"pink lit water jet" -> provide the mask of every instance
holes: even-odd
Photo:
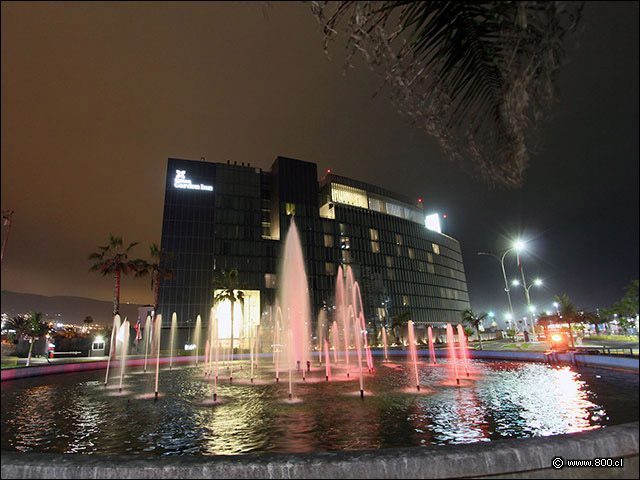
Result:
[[[453,329],[451,324],[447,324],[446,328],[448,345],[450,360],[452,363],[457,384],[459,385],[460,381],[458,373],[457,363],[455,351],[455,343]]]
[[[384,358],[388,363],[388,350],[387,339],[386,328],[384,327],[382,327],[382,336],[384,352]]]
[[[415,341],[414,324],[412,320],[408,320],[408,325],[409,346],[410,350],[410,357],[414,367],[415,379],[416,389],[420,392],[420,387],[419,380],[417,362],[417,346]]]
[[[427,330],[428,330],[428,339],[430,358],[431,363],[434,365],[436,364],[435,349],[433,339],[433,335],[431,326],[429,326]]]
[[[300,238],[293,217],[284,243],[284,252],[280,276],[281,281],[278,287],[279,303],[285,323],[284,328],[291,334],[291,338],[287,345],[287,350],[291,352],[291,360],[294,365],[300,365],[303,371],[304,378],[304,367],[310,359],[310,329],[311,321],[309,291]]]
[[[338,356],[339,340],[339,336],[338,325],[337,321],[333,321],[332,332],[332,337],[334,352],[334,365],[338,366]]]
[[[325,339],[324,343],[325,361],[325,365],[326,381],[328,381],[330,376],[330,362],[328,342]]]
[[[466,377],[469,377],[468,360],[468,355],[466,337],[464,330],[461,324],[458,324],[457,328],[458,332],[459,344],[459,348],[461,352],[461,355],[465,369]]]

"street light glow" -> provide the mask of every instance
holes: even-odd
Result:
[[[542,283],[543,283],[541,279],[536,279],[534,282],[535,285],[538,286],[542,285]]]
[[[516,240],[518,241],[514,242],[514,247],[518,252],[524,250],[525,248],[525,242],[524,242],[520,240]]]
[[[534,305],[530,305],[529,308],[529,310],[533,313],[535,311],[535,307]]]
[[[521,283],[517,280],[513,280],[512,283],[513,286],[519,286],[520,284]]]

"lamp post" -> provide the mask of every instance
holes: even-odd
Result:
[[[513,310],[508,281],[507,280],[506,273],[504,265],[504,261],[507,254],[511,251],[517,248],[517,244],[512,247],[506,250],[499,256],[491,252],[478,251],[476,255],[483,255],[490,256],[496,258],[500,262],[502,270],[504,280],[505,284],[505,291],[507,295],[508,299],[509,307],[509,311],[512,318],[513,316]]]

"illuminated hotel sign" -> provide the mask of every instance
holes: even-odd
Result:
[[[174,187],[180,189],[196,190],[207,191],[213,191],[213,186],[209,185],[199,184],[194,184],[189,180],[185,178],[186,170],[176,170],[176,175],[174,179]]]

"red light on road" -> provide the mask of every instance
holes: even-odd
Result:
[[[444,213],[443,218],[447,218],[447,215],[445,214]]]

